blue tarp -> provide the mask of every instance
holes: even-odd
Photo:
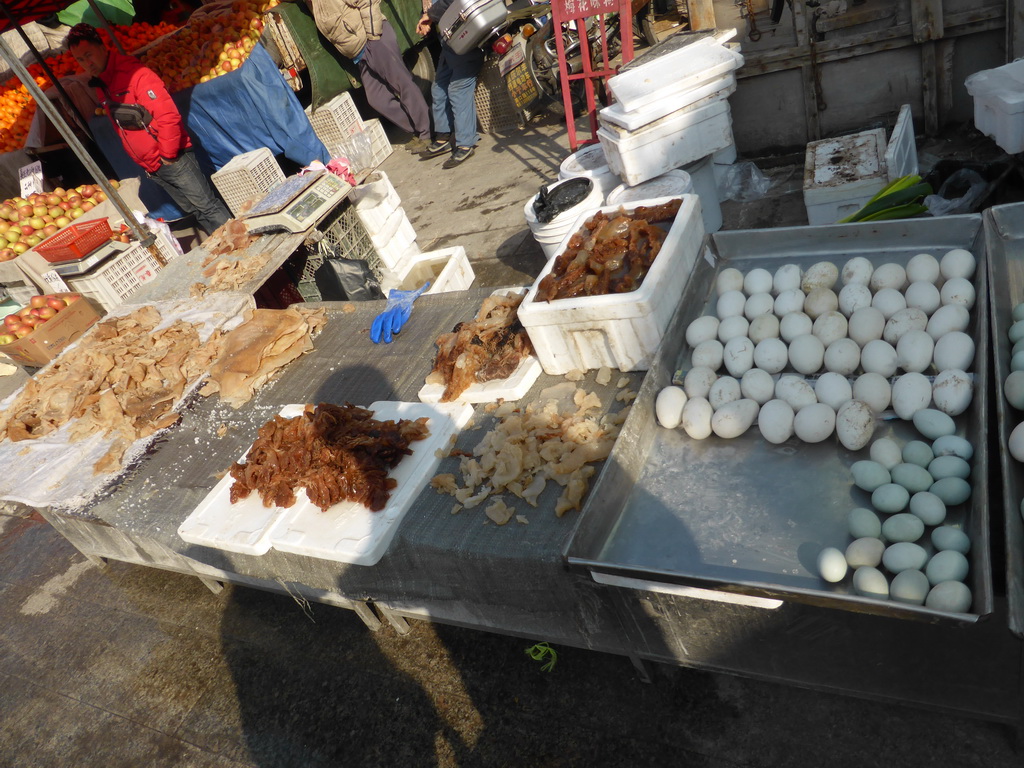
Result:
[[[297,98],[262,45],[256,45],[240,69],[171,95],[184,117],[201,165],[209,173],[219,170],[236,155],[264,147],[301,165],[317,160],[327,163],[330,159],[329,151],[316,136]],[[108,118],[92,118],[90,125],[95,141],[119,178],[141,177],[140,196],[154,217],[175,220],[183,216],[163,190],[147,177],[138,165],[128,157]]]

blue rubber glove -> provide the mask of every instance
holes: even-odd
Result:
[[[370,338],[375,343],[391,343],[393,334],[399,333],[411,315],[414,301],[428,289],[430,285],[429,281],[415,291],[390,290],[385,310],[374,319],[370,331]]]
[[[360,50],[358,54],[353,57],[352,61],[357,64],[361,61],[364,55],[365,51],[365,45],[364,48]]]

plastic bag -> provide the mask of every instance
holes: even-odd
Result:
[[[742,202],[750,202],[762,199],[766,194],[772,183],[771,179],[764,175],[752,161],[742,161],[733,164],[727,169],[719,185],[719,201],[731,200]]]
[[[315,283],[323,301],[363,301],[384,299],[384,294],[376,278],[365,261],[334,256],[328,256],[314,274]]]
[[[150,218],[140,211],[133,210],[133,214],[137,222],[152,231],[161,233],[175,251],[177,255],[183,255],[183,250],[178,240],[173,234],[168,224],[163,221]]]
[[[589,196],[593,188],[593,182],[587,177],[576,177],[571,179],[541,186],[533,205],[533,210],[538,222],[543,223],[550,223],[553,219],[577,205]]]
[[[941,216],[971,213],[988,192],[989,183],[976,171],[962,167],[950,175],[941,185],[936,194],[926,196],[923,201],[931,216]]]
[[[345,138],[340,142],[339,149],[341,155],[347,158],[352,169],[356,172],[372,169],[373,153],[369,134],[364,131],[359,131]]]

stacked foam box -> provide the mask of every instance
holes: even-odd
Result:
[[[977,72],[968,77],[965,82],[966,89],[974,100],[974,119],[976,128],[982,133],[994,139],[997,145],[1010,155],[1024,151],[1024,61],[1017,60],[998,68]]]

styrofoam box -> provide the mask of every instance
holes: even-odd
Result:
[[[573,370],[583,371],[606,366],[626,371],[647,369],[679,300],[703,244],[705,233],[697,195],[683,195],[680,210],[671,225],[661,250],[639,288],[632,292],[540,302],[535,301],[539,283],[552,269],[557,256],[550,258],[519,308],[519,319],[527,331],[544,371],[550,375],[561,375]],[[621,207],[630,212],[641,206],[659,205],[676,198],[656,198],[646,201],[635,201]],[[557,252],[563,253],[570,239],[594,212],[581,215]],[[609,215],[619,211],[620,205],[599,209]]]
[[[397,211],[401,209],[400,200],[396,193],[377,204],[363,203],[357,203],[355,207],[356,213],[367,232],[372,237],[384,230],[389,220]]]
[[[391,214],[380,229],[376,233],[367,229],[368,234],[375,248],[380,252],[393,242],[408,243],[415,241],[416,237],[415,231],[403,208],[399,209]],[[385,261],[386,266],[397,269],[397,262],[392,264]]]
[[[420,253],[411,257],[403,268],[401,279],[401,290],[414,290],[429,280],[432,284],[426,293],[431,294],[465,290],[471,287],[476,277],[465,250],[461,245],[428,252]]]
[[[356,207],[366,206],[371,207],[393,203],[393,209],[399,207],[401,203],[398,193],[385,172],[381,170],[376,170],[367,176],[363,183],[353,188],[349,194],[349,198]]]
[[[968,77],[965,82],[966,89],[974,100],[974,118],[976,129],[994,139],[997,145],[1009,154],[1015,154],[1024,151],[1024,60],[1018,60],[1000,67],[975,73]]]
[[[728,146],[733,140],[731,117],[727,100],[718,99],[696,108],[685,108],[652,123],[637,131],[629,131],[613,125],[602,125],[597,133],[605,152],[609,167],[624,181],[631,186],[663,174],[668,171],[696,161]]]
[[[373,247],[385,269],[398,275],[410,259],[422,252],[415,240],[415,231],[405,218],[406,226],[400,226],[396,231],[394,236],[389,240],[380,244],[374,242]]]
[[[719,43],[713,38],[705,38],[660,57],[646,64],[621,72],[608,80],[608,85],[617,101],[625,111],[634,111],[644,106],[690,91],[741,67],[744,62],[742,55]]]
[[[599,119],[603,124],[607,123],[631,130],[636,130],[678,110],[702,102],[706,99],[726,98],[735,92],[737,84],[735,76],[731,71],[694,89],[671,95],[632,111],[626,111],[620,104],[614,103],[599,110]]]
[[[880,128],[860,133],[812,142],[807,145],[805,160],[803,195],[809,224],[813,226],[831,224],[854,212],[885,186],[888,180],[883,158],[885,150],[885,130]]]

